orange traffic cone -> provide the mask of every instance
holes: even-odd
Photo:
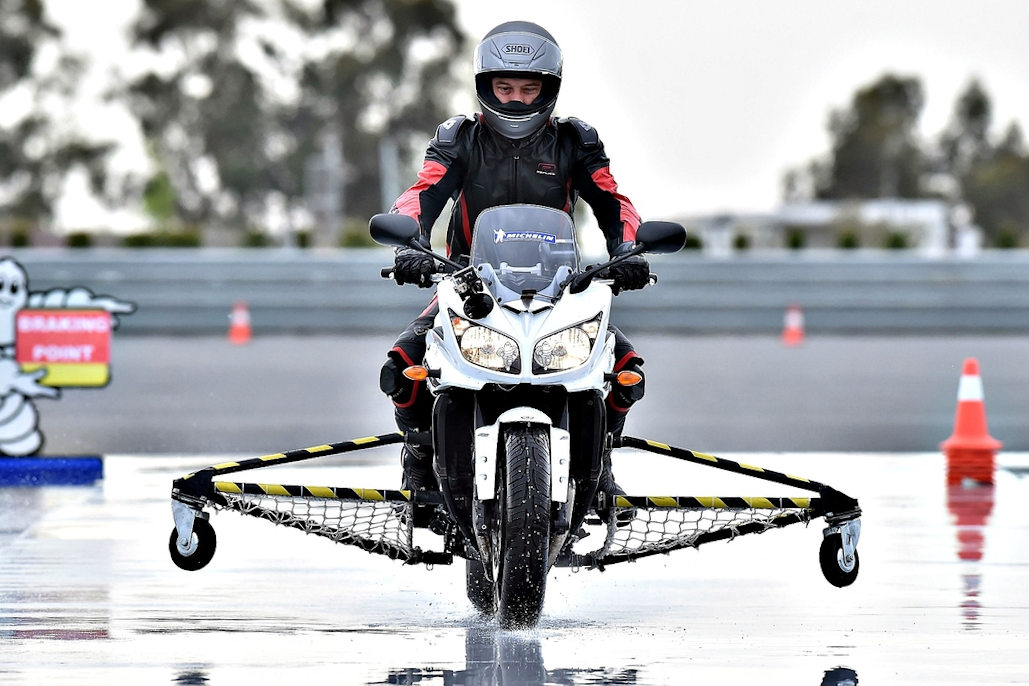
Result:
[[[234,304],[230,316],[230,323],[228,335],[230,343],[239,345],[249,342],[251,338],[251,325],[249,309],[245,302],[239,301]]]
[[[797,346],[802,344],[804,340],[804,314],[799,306],[793,305],[788,308],[784,317],[784,327],[782,335],[782,341],[785,346]]]
[[[964,363],[958,390],[958,400],[953,433],[949,438],[940,444],[940,449],[946,454],[948,462],[948,484],[958,484],[967,479],[986,484],[993,484],[994,460],[995,453],[1003,444],[988,434],[983,389],[977,359],[967,358]]]

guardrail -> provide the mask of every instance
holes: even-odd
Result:
[[[930,259],[903,252],[804,253],[751,253],[729,259],[714,259],[687,253],[652,258],[652,269],[660,275],[659,287],[619,295],[615,305],[615,321],[628,331],[682,333],[769,333],[781,331],[785,309],[793,304],[802,307],[808,331],[838,334],[1017,334],[1029,332],[1029,255],[1021,251],[983,255],[974,259]],[[375,333],[400,331],[426,304],[431,292],[409,286],[400,288],[379,277],[379,268],[393,261],[389,250],[320,251],[278,250],[25,250],[9,251],[28,271],[31,291],[79,286],[137,303],[138,312],[124,319],[118,335],[224,335],[229,313],[236,300],[248,303],[255,333]]]

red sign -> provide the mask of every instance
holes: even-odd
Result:
[[[17,314],[16,360],[26,372],[45,367],[49,372],[39,383],[51,386],[104,386],[109,378],[111,315],[103,310],[83,310],[61,309],[39,310],[23,309]]]

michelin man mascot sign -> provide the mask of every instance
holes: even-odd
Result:
[[[30,293],[28,289],[28,276],[21,264],[8,256],[0,260],[0,456],[19,457],[38,454],[44,441],[38,425],[38,412],[34,403],[35,398],[59,399],[61,387],[103,387],[110,381],[110,339],[112,330],[118,326],[118,316],[133,313],[135,305],[112,297],[95,295],[88,289],[79,287]]]

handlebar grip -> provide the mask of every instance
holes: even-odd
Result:
[[[384,267],[380,270],[380,274],[381,278],[388,279],[393,279],[393,274],[395,267]]]
[[[648,278],[647,285],[652,286],[657,284],[658,280],[658,275],[654,273],[649,273]],[[612,286],[612,294],[616,296],[623,292],[623,289],[618,286],[615,282]]]

